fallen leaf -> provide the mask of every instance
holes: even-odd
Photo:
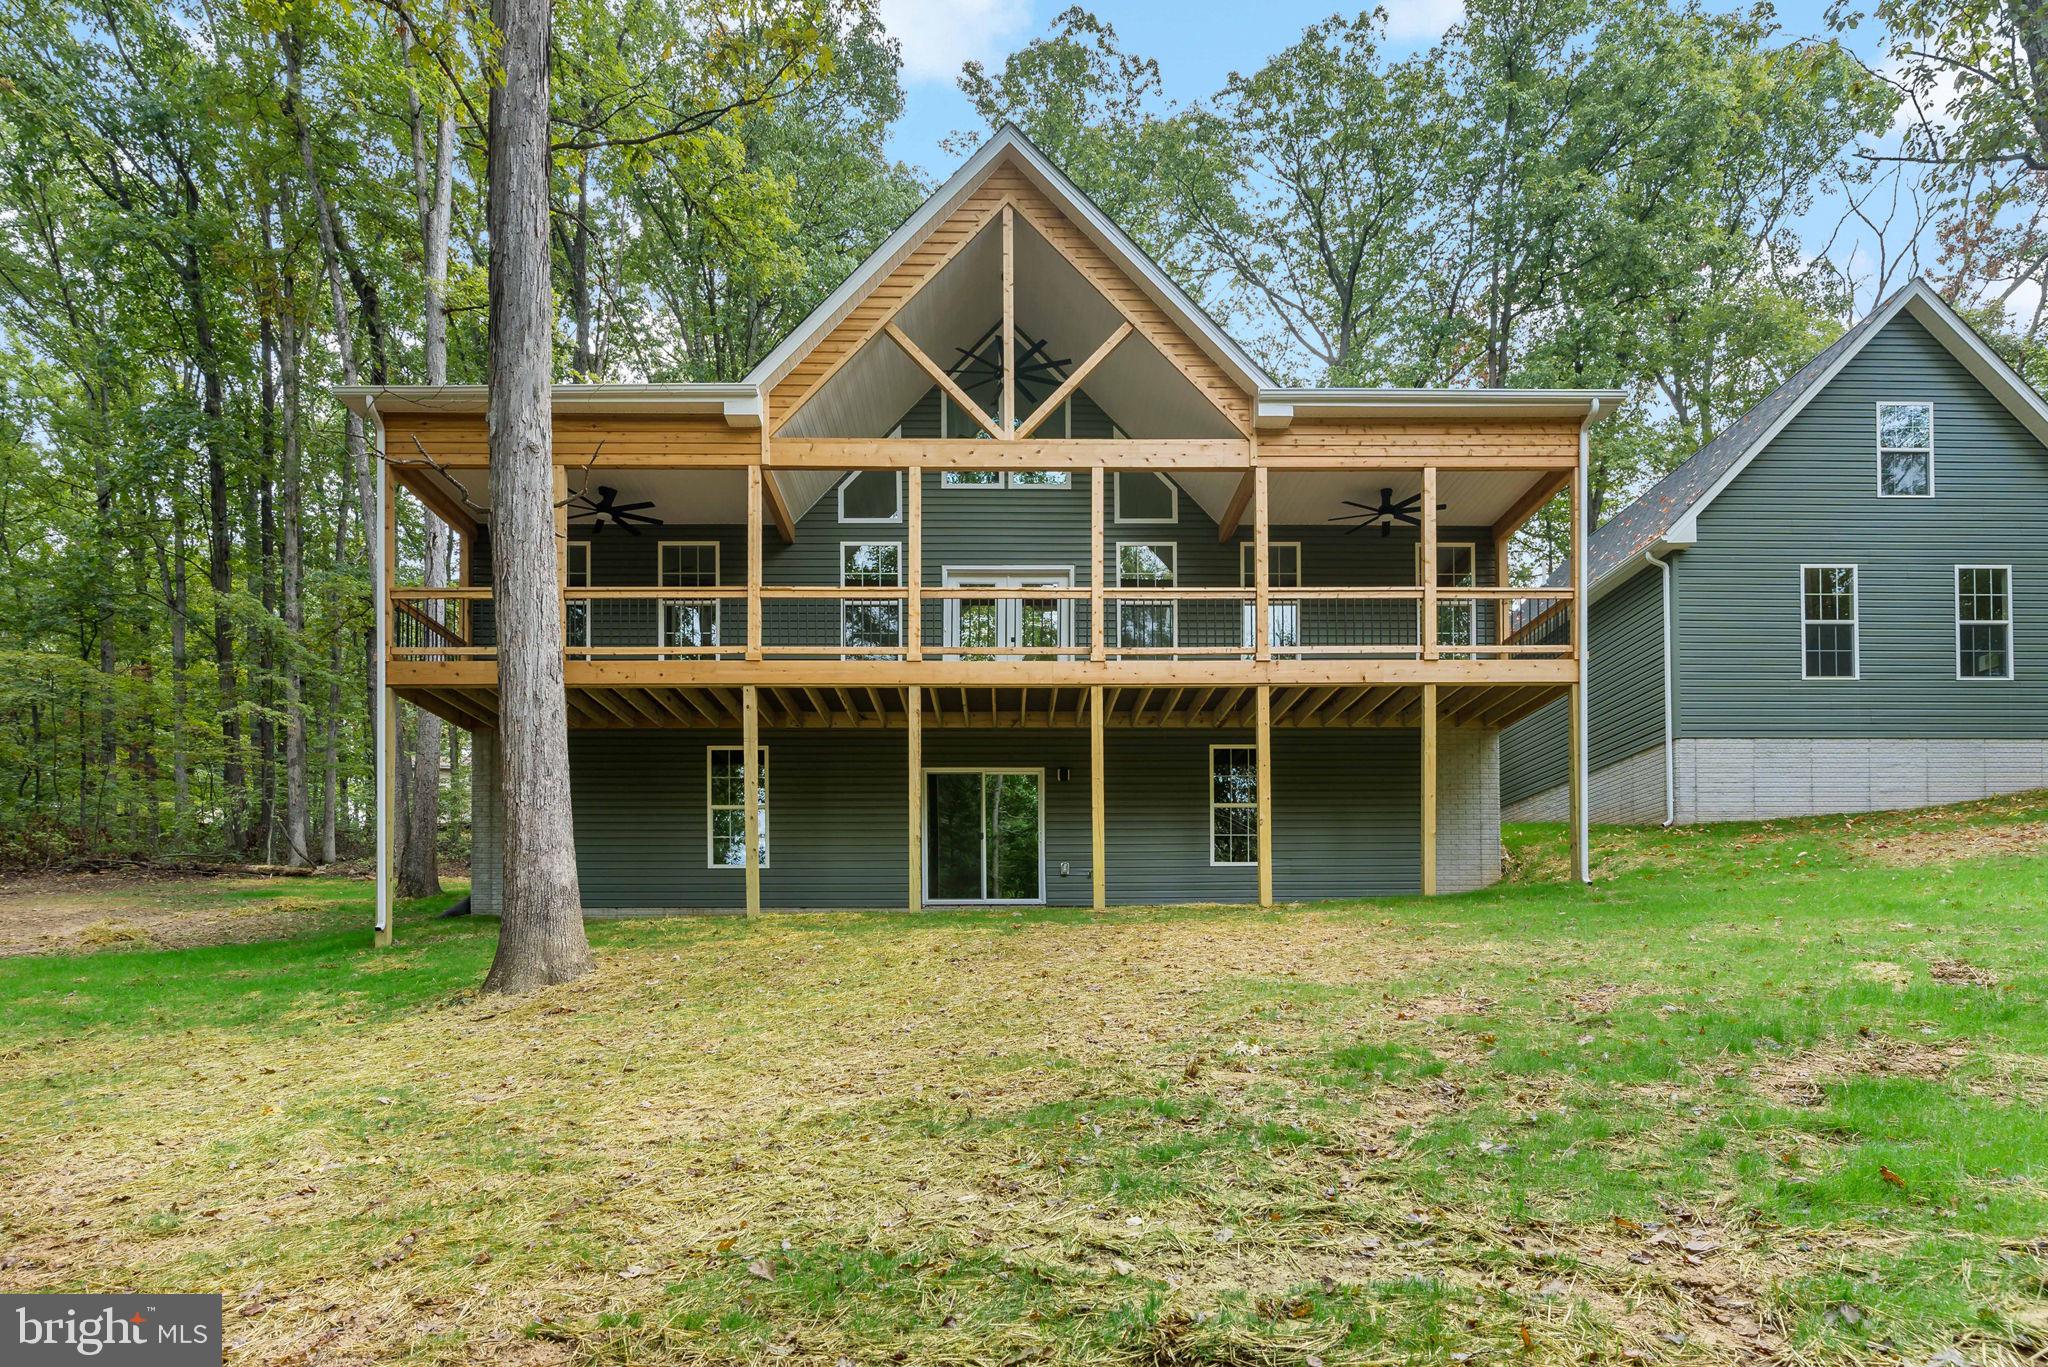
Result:
[[[748,1264],[747,1270],[750,1275],[760,1280],[769,1281],[774,1281],[774,1272],[765,1259],[756,1259]]]
[[[1880,1165],[1880,1176],[1886,1182],[1903,1190],[1907,1185],[1904,1179],[1887,1167]]]

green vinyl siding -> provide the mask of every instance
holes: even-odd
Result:
[[[1663,648],[1661,575],[1654,569],[1645,569],[1593,604],[1588,645],[1589,766],[1595,771],[1663,743]],[[1569,700],[1561,697],[1503,732],[1501,742],[1501,801],[1508,805],[1566,782],[1569,776]]]
[[[731,908],[743,902],[743,870],[708,867],[706,748],[739,743],[737,733],[676,731],[571,731],[572,806],[583,900],[591,910],[639,908]],[[768,731],[770,862],[762,872],[762,904],[771,907],[900,907],[906,903],[906,751],[901,731]],[[1414,892],[1419,882],[1418,739],[1413,730],[1281,731],[1274,734],[1275,895],[1290,900]],[[1254,743],[1248,733],[1112,730],[1106,738],[1108,896],[1112,902],[1251,901],[1256,895],[1255,869],[1209,865],[1208,745]],[[1054,905],[1086,905],[1090,899],[1088,735],[1080,730],[975,731],[932,729],[925,734],[925,766],[1044,769],[1044,887]]]
[[[1700,515],[1698,544],[1673,557],[1680,738],[1809,737],[1813,738],[2038,737],[2048,733],[2048,637],[2041,632],[2043,592],[2048,583],[2048,452],[1918,321],[1902,313],[1875,336]],[[2016,677],[2011,681],[1958,681],[1955,664],[1954,570],[1957,564],[2010,564]],[[1858,565],[1859,679],[1801,679],[1800,565]],[[1921,500],[1878,497],[1874,418],[1879,400],[1934,404],[1934,497]]]

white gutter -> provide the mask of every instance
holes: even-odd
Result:
[[[1667,828],[1675,824],[1675,777],[1672,594],[1671,568],[1668,562],[1659,558],[1653,548],[1642,552],[1642,559],[1659,570],[1662,582],[1663,690],[1663,738],[1666,815],[1663,824]]]

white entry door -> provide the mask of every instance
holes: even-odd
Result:
[[[1067,588],[1072,584],[1072,571],[948,570],[944,574],[948,588],[1000,590],[987,597],[947,598],[944,617],[944,636],[949,658],[975,660],[1037,658],[1071,643],[1071,600],[1056,597],[1034,598],[1030,589]]]

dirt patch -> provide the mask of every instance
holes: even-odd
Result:
[[[304,932],[333,917],[333,904],[295,890],[296,879],[190,876],[167,878],[159,874],[92,873],[31,876],[0,881],[0,956],[50,952],[79,952],[111,948],[160,948],[248,942]],[[275,892],[275,897],[245,895]]]
[[[2006,825],[1954,825],[1896,831],[1883,837],[1853,843],[1851,848],[1866,857],[1894,867],[1922,867],[1984,858],[2038,856],[2048,849],[2048,822],[2035,821]]]
[[[1940,1079],[1974,1054],[1971,1046],[1961,1043],[1935,1046],[1875,1035],[1857,1038],[1852,1044],[1832,1044],[1786,1056],[1769,1056],[1746,1068],[1734,1068],[1730,1072],[1745,1072],[1758,1092],[1784,1105],[1807,1107],[1823,1105],[1827,1086],[1862,1076],[1907,1076],[1930,1080]]]

